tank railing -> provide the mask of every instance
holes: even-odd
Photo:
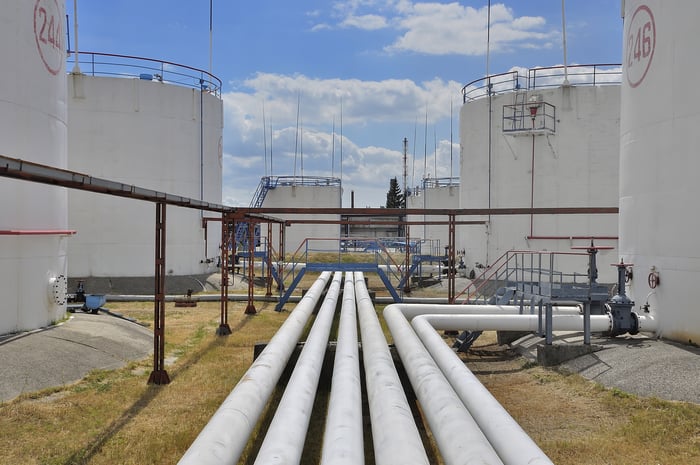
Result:
[[[565,283],[578,284],[577,278],[585,278],[585,281],[581,281],[581,285],[588,285],[587,275],[580,273],[566,273],[556,270],[557,257],[564,256],[578,256],[588,258],[588,254],[577,252],[521,251],[514,250],[505,253],[479,275],[462,291],[455,296],[455,300],[467,294],[462,303],[486,302],[495,292],[497,287],[514,287],[518,293],[532,296],[536,295],[549,298],[557,296],[552,294],[553,290],[562,288]]]
[[[185,65],[161,60],[134,56],[93,52],[85,52],[81,51],[78,55],[82,73],[94,76],[106,76],[136,78],[173,84],[209,92],[218,97],[221,96],[222,80],[206,71]],[[67,63],[72,64],[75,60],[73,51],[69,51]]]
[[[591,64],[585,65],[542,67],[527,69],[527,76],[516,70],[480,78],[466,84],[462,89],[463,103],[500,93],[512,92],[520,90],[530,91],[534,90],[562,86],[567,79],[570,85],[595,85],[620,84],[622,77],[622,69],[620,64]]]
[[[261,178],[262,180],[268,188],[274,188],[278,186],[341,186],[341,182],[340,178],[334,177],[312,176],[269,176]]]
[[[564,84],[566,78],[570,85],[591,85],[620,84],[622,76],[621,64],[595,64],[593,65],[577,65],[565,67],[561,66],[532,68],[528,70],[528,89],[533,89],[553,87],[558,87]]]

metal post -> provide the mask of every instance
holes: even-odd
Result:
[[[227,335],[231,334],[231,330],[227,321],[228,317],[228,302],[229,280],[230,248],[232,241],[232,232],[235,231],[235,224],[233,220],[229,218],[229,215],[224,214],[222,218],[221,257],[221,279],[220,324],[216,332],[217,335]]]
[[[279,244],[278,271],[278,275],[281,281],[278,285],[278,290],[280,294],[285,291],[283,282],[284,278],[284,273],[285,249],[285,232],[286,224],[280,222]]]
[[[455,214],[448,214],[448,239],[449,243],[448,252],[448,304],[455,304],[455,274],[453,270],[455,262]]]
[[[271,247],[272,227],[272,223],[268,222],[266,250],[265,257],[266,257],[267,275],[266,286],[267,284],[266,293],[266,297],[272,297],[272,266]]]
[[[411,293],[410,280],[410,270],[411,266],[410,259],[410,226],[407,224],[404,225],[405,237],[405,261],[404,268],[405,266],[404,286],[403,293]]]
[[[165,278],[166,274],[165,265],[166,239],[166,204],[159,201],[156,205],[155,232],[155,281],[154,304],[154,357],[153,370],[150,375],[148,380],[148,384],[155,384],[159,385],[168,384],[170,380],[166,370],[164,362],[165,340]]]
[[[254,304],[254,271],[255,233],[255,223],[249,220],[248,225],[248,299],[248,303],[244,314],[257,314]]]
[[[546,345],[551,345],[553,341],[553,325],[552,306],[551,302],[547,302],[546,306],[545,321],[545,341]]]

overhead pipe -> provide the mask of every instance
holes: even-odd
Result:
[[[255,460],[254,465],[268,465],[276,463],[290,465],[300,463],[324,359],[341,284],[342,272],[336,272],[323,302],[285,389]]]
[[[329,280],[330,272],[323,272],[310,288],[282,325],[206,425],[178,463],[182,465],[207,465],[236,464],[274,389],[303,331],[305,326]]]
[[[376,465],[429,465],[429,461],[400,380],[392,359],[390,352],[364,281],[364,274],[357,271],[354,275],[356,298],[362,343],[363,357],[372,432],[375,461]]]
[[[553,463],[539,447],[493,396],[442,338],[430,324],[429,317],[418,316],[411,322],[416,335],[422,342],[467,409],[471,414],[505,465],[553,465]]]
[[[362,390],[359,363],[357,320],[353,272],[345,273],[345,280],[342,305],[339,323],[331,389],[322,448],[321,465],[365,465],[364,450],[362,406]]]
[[[447,465],[453,465],[474,463],[485,464],[504,464],[501,460],[465,406],[426,349],[406,319],[395,306],[389,306],[383,311],[384,318],[391,332],[394,342],[432,433],[435,439],[441,455]]]

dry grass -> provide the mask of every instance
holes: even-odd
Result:
[[[168,386],[147,386],[146,381],[152,365],[150,359],[133,363],[121,370],[94,372],[77,384],[24,396],[12,402],[0,404],[0,464],[163,464],[176,463],[252,361],[254,343],[269,340],[288,314],[273,312],[274,304],[257,303],[258,316],[243,315],[244,303],[231,304],[229,320],[234,333],[227,337],[215,337],[219,314],[219,303],[201,303],[195,308],[176,308],[168,304],[166,326],[167,355],[174,361],[167,367],[172,381]],[[464,359],[493,393],[556,463],[564,465],[605,464],[683,464],[700,463],[700,406],[696,405],[639,398],[614,390],[609,390],[576,376],[532,366],[503,347],[498,347],[487,333]],[[114,310],[145,321],[152,320],[152,304],[110,304]],[[302,463],[313,463],[318,453],[318,443],[309,443]],[[323,422],[312,422],[316,437],[320,438]],[[322,412],[326,400],[323,393],[314,408]]]

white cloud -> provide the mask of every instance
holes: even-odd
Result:
[[[329,20],[315,25],[313,30],[327,29],[334,26],[344,28],[351,27],[370,31],[392,27],[399,34],[392,43],[383,47],[384,51],[394,53],[412,52],[431,55],[485,55],[487,47],[488,6],[476,8],[456,2],[447,3],[433,2],[413,2],[406,0],[354,0],[334,3]],[[550,47],[553,39],[559,34],[553,28],[548,29],[545,19],[540,16],[526,16],[516,17],[513,10],[501,2],[491,6],[490,48],[492,52],[512,51],[525,48]]]
[[[381,16],[372,14],[367,14],[365,15],[356,16],[352,15],[348,16],[340,23],[341,27],[352,27],[365,30],[376,30],[385,28],[387,26],[387,22],[385,18]]]
[[[355,79],[316,79],[301,75],[290,76],[259,73],[244,82],[238,91],[223,94],[225,112],[224,143],[224,202],[247,206],[260,178],[266,174],[283,175],[301,175],[302,163],[305,176],[340,176],[341,140],[340,134],[342,128],[342,168],[345,202],[349,203],[350,190],[354,190],[358,206],[383,206],[390,177],[402,176],[402,139],[416,134],[420,140],[418,147],[428,147],[426,156],[432,157],[437,144],[439,160],[443,159],[445,139],[449,139],[450,101],[459,107],[461,83],[436,79],[420,83],[409,80],[362,81]],[[422,126],[428,111],[429,142],[425,144],[423,131],[416,130],[419,121]],[[376,146],[376,140],[387,140],[387,133],[394,142],[391,147]],[[417,171],[416,177],[424,176],[422,164]],[[263,125],[263,101],[265,109],[265,120]],[[341,129],[341,100],[343,125]],[[436,125],[438,137],[433,135]],[[272,151],[272,168],[269,160]],[[300,117],[297,125],[297,111]]]

